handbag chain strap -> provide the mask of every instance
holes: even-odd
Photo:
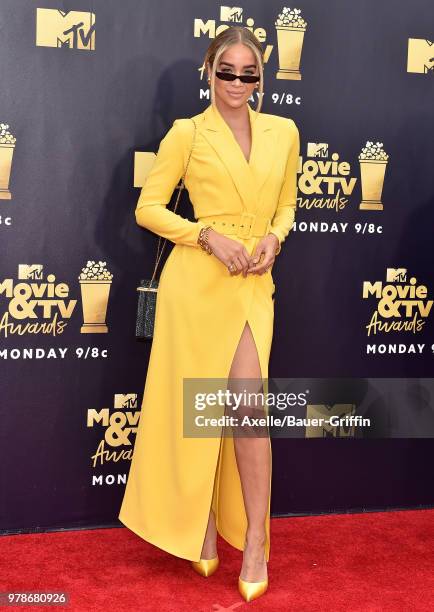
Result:
[[[193,118],[192,120],[194,125],[194,131],[192,143],[189,154],[185,170],[183,174],[181,184],[179,188],[175,204],[172,212],[176,212],[178,205],[181,193],[184,187],[185,183],[185,178],[194,144],[196,135],[196,124]],[[155,280],[157,269],[159,264],[167,242],[167,238],[163,239],[161,235],[159,238],[157,250],[157,255],[151,282]]]

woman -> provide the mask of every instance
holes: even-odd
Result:
[[[210,45],[205,58],[212,103],[194,118],[176,119],[159,146],[157,157],[141,192],[135,213],[138,224],[175,243],[160,275],[153,341],[132,462],[119,519],[140,537],[177,556],[191,560],[194,570],[209,577],[219,565],[216,543],[217,532],[244,555],[238,582],[239,593],[248,601],[260,596],[268,586],[267,567],[270,550],[270,525],[271,443],[268,435],[246,435],[246,427],[237,435],[229,435],[225,427],[207,438],[184,435],[183,381],[188,378],[230,380],[229,389],[234,390],[241,381],[261,381],[268,377],[268,363],[273,331],[274,289],[271,268],[293,224],[296,206],[296,178],[299,154],[299,132],[293,120],[260,112],[263,90],[263,52],[260,43],[248,29],[236,26],[223,30]],[[166,208],[189,160],[185,181],[197,220],[192,222]],[[247,104],[257,88],[259,102],[256,112]],[[240,415],[256,413],[248,403],[242,406]]]

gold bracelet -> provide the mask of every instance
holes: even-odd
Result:
[[[202,228],[200,231],[197,241],[203,250],[205,250],[210,256],[213,252],[208,242],[208,236],[209,230],[213,227],[210,225],[207,226]]]

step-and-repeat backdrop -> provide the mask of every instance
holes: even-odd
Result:
[[[151,343],[135,340],[136,286],[152,273],[158,237],[135,223],[134,208],[159,142],[176,118],[193,116],[211,103],[203,60],[206,48],[219,31],[235,23],[251,29],[264,46],[266,63],[263,111],[295,119],[301,134],[296,222],[275,264],[275,329],[269,373],[279,387],[305,396],[294,412],[295,423],[274,438],[272,515],[429,506],[434,500],[429,476],[434,434],[434,275],[433,256],[434,188],[433,115],[434,35],[431,0],[364,2],[302,0],[288,7],[276,1],[249,0],[236,7],[205,0],[174,2],[170,0],[1,0],[0,7],[0,240],[1,469],[0,526],[2,532],[115,524],[129,468],[138,421]],[[193,219],[191,205],[185,192],[179,213]]]

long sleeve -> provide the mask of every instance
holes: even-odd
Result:
[[[137,224],[173,242],[201,248],[197,241],[200,229],[206,225],[200,221],[191,221],[167,208],[174,190],[183,175],[185,166],[191,146],[194,127],[192,121],[188,119],[177,119],[161,141],[154,163],[141,190],[135,211],[135,216]]]
[[[291,118],[290,123],[289,137],[293,139],[287,161],[284,180],[279,197],[278,205],[270,228],[270,232],[276,235],[279,241],[279,245],[276,254],[280,252],[282,243],[293,226],[295,217],[297,198],[297,172],[299,160],[300,148],[300,141],[299,130]]]

